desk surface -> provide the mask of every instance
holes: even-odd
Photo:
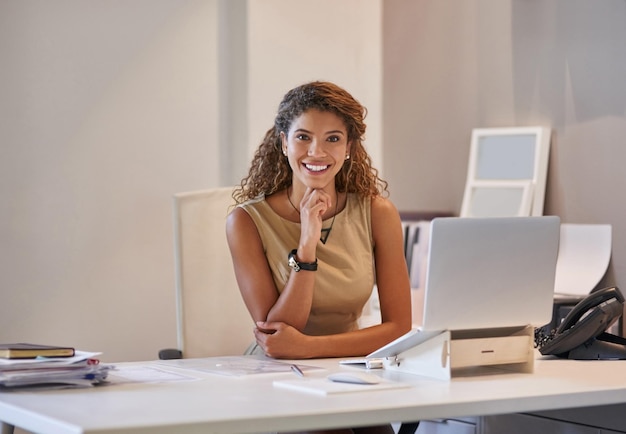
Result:
[[[223,432],[244,433],[367,425],[390,422],[496,414],[603,405],[626,402],[626,361],[596,361],[586,362],[538,358],[533,374],[513,373],[493,370],[488,373],[455,377],[450,382],[431,379],[415,375],[378,371],[383,377],[412,384],[409,388],[351,393],[323,396],[273,387],[273,380],[296,378],[292,373],[261,374],[242,377],[229,377],[194,371],[197,381],[118,384],[88,389],[28,392],[0,392],[0,421],[40,433],[192,433]],[[326,368],[306,375],[325,376],[330,372],[353,368],[340,367],[337,359],[307,360],[304,364]],[[156,362],[126,363],[117,366],[158,366]],[[189,371],[167,368],[174,372],[184,373]]]

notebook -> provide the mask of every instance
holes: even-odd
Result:
[[[469,218],[450,217],[435,219],[431,222],[425,288],[423,322],[421,326],[368,355],[368,359],[396,355],[446,330],[467,330],[512,327],[528,325],[541,326],[551,322],[555,276],[560,234],[560,219],[554,215],[531,217]]]
[[[26,343],[9,343],[7,344],[0,344],[0,358],[13,359],[25,359],[41,357],[74,357],[75,351],[73,347],[45,345]]]

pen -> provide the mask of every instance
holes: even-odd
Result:
[[[303,372],[297,365],[293,364],[291,366],[291,370],[297,375],[301,377],[304,377],[304,373]]]

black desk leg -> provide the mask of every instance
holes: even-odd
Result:
[[[399,429],[397,434],[413,434],[417,431],[419,424],[419,422],[410,422],[406,423],[402,423]]]

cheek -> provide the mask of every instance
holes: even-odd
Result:
[[[338,151],[334,154],[336,159],[339,161],[341,161],[345,160],[346,155],[350,154],[349,153],[349,148],[347,147],[342,147],[341,149],[337,150]]]

